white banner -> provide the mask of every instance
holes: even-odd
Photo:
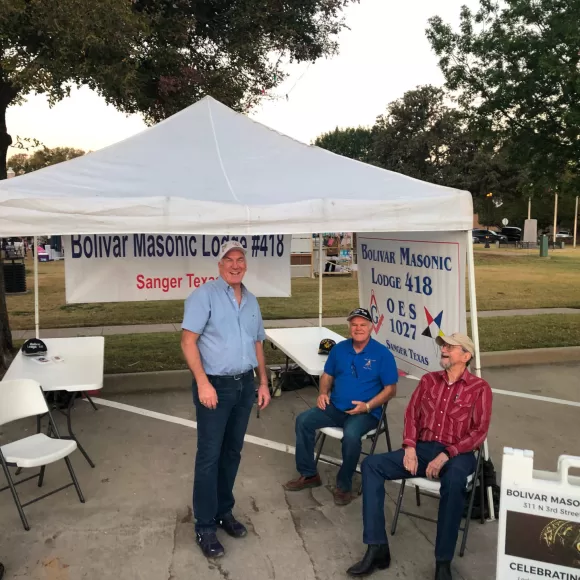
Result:
[[[439,370],[439,348],[435,342],[436,336],[466,331],[465,275],[466,269],[466,234],[461,232],[447,233],[362,233],[357,235],[357,250],[360,302],[361,306],[369,309],[373,318],[373,331],[375,338],[388,347],[396,358],[398,369],[419,376],[427,372]]]
[[[580,457],[560,455],[557,472],[537,471],[533,469],[533,451],[504,448],[502,469],[497,558],[497,580],[528,580],[541,579],[580,580],[580,478],[568,474],[570,469],[580,467]]]
[[[66,303],[118,302],[185,299],[191,292],[203,284],[218,277],[217,257],[222,243],[230,239],[237,240],[247,249],[248,269],[243,282],[257,297],[287,297],[291,295],[290,257],[291,245],[291,235],[221,236],[137,234],[119,235],[76,235],[64,236]]]

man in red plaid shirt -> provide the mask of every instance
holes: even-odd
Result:
[[[365,576],[377,569],[388,568],[391,559],[385,528],[384,503],[385,496],[384,481],[417,477],[426,477],[440,480],[441,484],[435,552],[436,564],[435,580],[452,580],[450,564],[454,554],[464,508],[467,480],[476,468],[475,450],[481,446],[486,437],[490,422],[492,405],[492,393],[488,383],[469,372],[467,368],[475,352],[474,344],[468,336],[457,333],[436,339],[441,349],[441,364],[443,371],[429,373],[423,376],[413,394],[406,411],[403,438],[403,448],[397,451],[367,457],[362,463],[364,542],[368,547],[364,558],[346,572],[351,576]]]

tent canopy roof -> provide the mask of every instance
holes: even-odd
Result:
[[[252,233],[303,233],[327,231],[447,231],[472,229],[472,196],[467,192],[435,185],[336,155],[325,150],[298,142],[231,110],[211,97],[206,97],[172,117],[130,138],[90,154],[28,174],[0,182],[0,232],[2,236],[83,233],[185,233],[242,235]]]

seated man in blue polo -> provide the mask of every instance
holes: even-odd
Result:
[[[342,465],[338,473],[334,498],[336,505],[346,505],[352,501],[352,478],[361,454],[362,438],[367,432],[377,427],[385,403],[395,396],[398,374],[394,357],[386,347],[371,337],[372,319],[368,310],[359,307],[348,315],[350,339],[339,342],[331,350],[321,378],[317,406],[300,414],[296,421],[296,464],[300,477],[284,484],[286,491],[298,491],[323,485],[316,469],[314,454],[316,430],[326,427],[339,427],[343,429],[342,448]]]

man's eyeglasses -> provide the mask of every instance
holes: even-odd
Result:
[[[448,350],[452,350],[456,348],[461,348],[460,345],[452,345],[445,343],[444,342],[441,346],[441,350],[445,349]]]

